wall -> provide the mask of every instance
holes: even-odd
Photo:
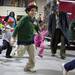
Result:
[[[26,13],[25,12],[25,8],[21,7],[14,7],[4,6],[0,6],[1,11],[0,9],[0,15],[2,16],[6,16],[11,12],[9,11],[14,11],[15,13],[15,17],[18,15],[25,15]]]

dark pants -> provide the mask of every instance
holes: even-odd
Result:
[[[0,28],[0,35],[2,35],[2,30]]]
[[[65,70],[68,71],[75,69],[75,60],[73,60],[69,62],[64,65]]]
[[[4,45],[0,46],[0,51],[7,49],[6,54],[6,56],[10,56],[11,50],[12,52],[12,47],[9,42],[8,42],[5,40],[3,40],[3,44]]]
[[[61,45],[60,56],[64,56],[65,54],[65,39],[63,34],[61,30],[60,29],[56,29],[54,34],[52,35],[51,46],[51,50],[52,54],[55,54],[56,52],[58,43],[61,42]]]

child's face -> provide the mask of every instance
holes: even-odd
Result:
[[[32,8],[28,13],[31,17],[34,17],[36,14],[36,10],[37,12],[36,8]]]
[[[9,25],[12,26],[14,22],[8,22]]]
[[[41,28],[42,29],[47,30],[47,25],[44,24],[40,26]]]

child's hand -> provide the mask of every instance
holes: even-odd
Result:
[[[10,41],[10,44],[13,45],[14,45],[14,44],[16,40],[16,39],[12,37]]]

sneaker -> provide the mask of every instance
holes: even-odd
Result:
[[[38,56],[42,58],[43,56],[44,55],[38,54]]]
[[[12,58],[12,56],[6,56],[6,58]]]
[[[36,72],[36,69],[35,68],[27,69],[29,68],[24,68],[24,71],[32,72]]]
[[[64,56],[59,57],[64,60],[65,60],[66,57]]]
[[[56,55],[52,53],[52,55],[50,56],[55,57]]]
[[[27,68],[24,68],[24,71],[31,71]]]
[[[65,70],[64,65],[63,63],[62,66],[63,75],[68,75],[68,72]]]
[[[31,68],[30,71],[32,72],[36,72],[36,69],[35,68]]]
[[[2,50],[0,46],[0,55],[2,52]]]
[[[1,49],[0,51],[0,55],[2,53]]]

